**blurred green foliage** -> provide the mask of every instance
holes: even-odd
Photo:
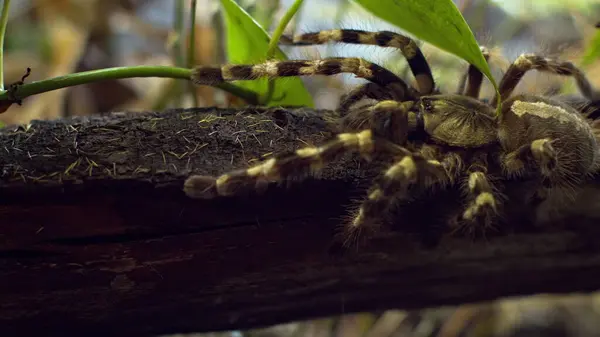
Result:
[[[589,45],[586,49],[581,64],[583,67],[587,66],[600,59],[600,29],[598,29],[591,41]]]

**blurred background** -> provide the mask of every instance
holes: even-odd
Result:
[[[174,48],[178,42],[187,43],[187,36],[180,40],[174,28],[178,22],[189,26],[188,15],[180,13],[190,11],[191,0],[18,0],[11,3],[5,47],[6,84],[19,80],[27,67],[33,68],[29,82],[82,71],[117,66],[146,65],[175,65]],[[600,1],[596,0],[455,0],[477,38],[479,43],[493,49],[492,70],[498,78],[511,61],[523,52],[534,52],[563,58],[580,64],[596,33],[595,24],[600,21]],[[179,81],[162,78],[138,78],[106,81],[58,90],[26,98],[22,106],[13,105],[6,113],[0,115],[0,123],[28,123],[31,119],[51,119],[67,116],[96,114],[126,110],[133,111],[158,110],[170,107],[189,107],[195,105],[189,91],[177,90]],[[371,30],[400,30],[375,18],[349,0],[307,0],[288,28],[286,34],[300,33],[330,28],[349,28]],[[224,27],[218,0],[198,0],[195,30],[196,48],[195,63],[207,65],[227,63],[224,41]],[[406,64],[397,51],[370,46],[324,45],[313,47],[281,47],[290,59],[332,56],[359,56],[380,64],[411,80]],[[341,94],[362,81],[350,75],[340,75],[332,77],[316,77],[303,79],[318,108],[335,109]],[[443,91],[454,91],[458,85],[458,78],[467,68],[466,62],[424,43],[423,50]],[[270,34],[293,0],[237,0]],[[534,72],[527,76],[518,90],[555,91],[573,92],[573,81]],[[243,104],[240,100],[212,87],[196,87],[195,92],[199,106],[233,106]],[[585,69],[596,86],[600,86],[600,59],[586,64]],[[483,96],[491,96],[491,86],[485,82]]]

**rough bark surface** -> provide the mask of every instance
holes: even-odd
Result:
[[[419,239],[407,233],[395,233],[357,251],[338,255],[331,249],[336,226],[353,198],[362,197],[361,183],[365,174],[357,160],[347,159],[326,169],[320,178],[286,188],[270,188],[266,193],[245,198],[226,198],[209,201],[191,200],[182,191],[183,180],[192,173],[213,175],[244,166],[270,154],[320,142],[331,135],[325,111],[246,108],[242,110],[195,109],[135,114],[113,114],[103,117],[34,122],[29,125],[0,130],[0,329],[5,335],[84,336],[137,336],[247,328],[318,316],[395,308],[406,309],[489,300],[501,296],[597,290],[600,271],[600,250],[589,234],[560,229],[508,235],[476,242],[459,238],[447,238],[434,248],[424,248]],[[426,214],[414,211],[404,222],[416,221]]]

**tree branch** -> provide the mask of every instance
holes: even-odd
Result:
[[[446,238],[436,248],[424,248],[420,239],[405,231],[382,238],[356,252],[335,255],[332,245],[335,229],[353,199],[362,197],[365,172],[354,159],[346,159],[325,170],[320,180],[309,180],[286,189],[271,187],[266,193],[248,198],[225,198],[209,201],[188,199],[182,191],[183,180],[191,173],[214,175],[246,165],[271,153],[322,142],[330,136],[329,111],[246,108],[242,110],[195,109],[38,122],[16,128],[10,126],[0,131],[0,220],[0,324],[8,335],[30,335],[42,328],[45,336],[145,335],[246,328],[326,315],[394,308],[406,309],[489,300],[504,296],[551,292],[587,291],[596,289],[600,255],[597,244],[590,243],[592,235],[559,229],[517,234],[474,242],[459,238]],[[431,203],[418,206],[403,221],[417,225],[431,220]],[[449,196],[441,196],[435,207],[449,204]]]

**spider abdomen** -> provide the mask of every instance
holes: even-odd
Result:
[[[597,140],[589,123],[575,110],[569,106],[543,97],[520,95],[505,101],[503,105],[503,113],[498,126],[498,134],[500,142],[507,153],[518,153],[531,152],[538,165],[546,177],[556,184],[566,183],[570,184],[581,181],[587,176],[595,172],[599,161]]]

